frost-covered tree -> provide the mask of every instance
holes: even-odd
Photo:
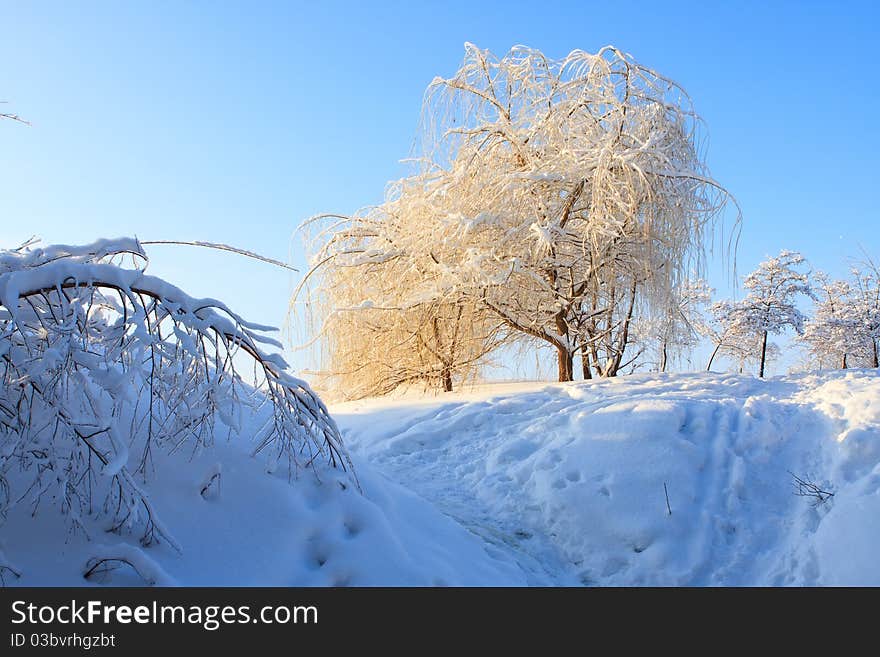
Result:
[[[848,282],[830,279],[825,273],[817,272],[814,276],[813,291],[817,298],[812,316],[806,321],[801,339],[820,368],[825,368],[832,362],[834,367],[847,368],[852,362],[854,356],[865,349],[865,336],[861,334],[853,290]]]
[[[755,333],[750,327],[744,303],[721,300],[710,307],[707,321],[702,327],[702,335],[708,338],[713,347],[705,371],[710,371],[717,357],[724,357],[736,364],[737,371],[744,372],[747,363],[759,365],[763,354],[765,364],[779,357],[780,351],[777,345],[770,342],[763,343],[763,335]]]
[[[307,383],[292,376],[280,355],[267,349],[281,345],[265,333],[271,328],[248,323],[217,299],[195,299],[169,283],[145,273],[148,258],[137,240],[121,239],[80,246],[37,247],[33,241],[16,249],[0,251],[0,521],[12,504],[29,504],[35,512],[43,505],[57,505],[69,521],[71,531],[89,531],[84,521],[88,515],[106,518],[108,531],[138,533],[144,545],[157,541],[176,544],[159,519],[142,485],[156,466],[157,452],[196,451],[211,447],[217,434],[248,434],[255,442],[254,452],[265,455],[268,469],[285,471],[290,477],[300,470],[320,474],[351,469],[336,424]],[[254,385],[244,382],[237,370],[247,359],[254,365]]]
[[[730,197],[710,176],[698,148],[698,121],[687,94],[676,84],[611,46],[592,54],[576,50],[558,62],[521,45],[500,58],[467,43],[464,62],[453,77],[435,79],[424,96],[420,169],[392,186],[386,203],[330,229],[313,250],[313,270],[348,269],[377,272],[384,285],[363,290],[363,298],[388,307],[471,305],[504,326],[511,335],[548,344],[556,351],[559,380],[572,379],[574,355],[581,353],[588,370],[613,376],[625,362],[634,312],[663,314],[674,300],[674,290],[702,260],[705,232]],[[315,287],[325,292],[332,307],[332,288],[322,283]]]
[[[711,299],[712,290],[703,279],[696,279],[684,281],[673,290],[673,303],[668,304],[663,314],[655,318],[648,318],[639,331],[657,352],[657,371],[666,372],[670,359],[689,352],[699,344],[701,337],[707,334],[708,329],[705,311]]]
[[[852,292],[850,313],[855,323],[855,342],[861,350],[857,354],[862,365],[875,368],[880,367],[880,268],[870,258],[859,267],[854,268],[852,272],[853,280],[851,286]]]
[[[709,310],[709,319],[704,328],[704,336],[708,338],[713,346],[705,371],[710,371],[717,356],[725,355],[740,361],[753,351],[753,345],[749,342],[744,342],[743,338],[746,332],[738,323],[741,316],[738,305],[728,300],[724,300],[713,303]]]
[[[325,368],[315,373],[321,386],[334,392],[343,399],[356,399],[387,394],[403,386],[418,385],[448,392],[457,384],[476,376],[477,369],[498,339],[492,334],[494,326],[482,322],[472,306],[460,305],[421,306],[407,310],[361,306],[348,310],[338,309],[332,316],[333,330],[326,333]]]
[[[716,344],[729,345],[735,344],[744,349],[756,344],[759,377],[764,376],[768,350],[768,335],[780,333],[787,328],[791,328],[800,336],[803,332],[805,318],[796,305],[796,300],[801,295],[813,297],[808,274],[799,270],[805,265],[805,258],[797,252],[782,250],[780,254],[763,261],[754,272],[745,277],[744,286],[749,292],[740,302],[717,305],[714,313],[723,326],[724,340]]]

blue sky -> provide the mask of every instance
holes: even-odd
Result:
[[[292,234],[303,219],[322,211],[347,212],[381,200],[385,183],[403,172],[398,160],[409,155],[424,89],[435,75],[452,75],[462,58],[465,40],[500,53],[520,42],[559,58],[575,47],[593,51],[610,42],[680,83],[690,92],[709,132],[708,161],[713,174],[736,195],[745,214],[737,266],[745,274],[765,256],[786,248],[801,250],[815,267],[842,275],[861,246],[880,259],[876,198],[880,136],[876,121],[880,88],[876,27],[880,12],[873,3],[797,3],[519,2],[368,3],[228,2],[0,2],[0,101],[33,123],[30,127],[0,122],[0,246],[15,245],[36,232],[48,242],[80,242],[106,236],[135,234],[143,239],[198,239],[230,243],[303,266],[302,253]],[[152,270],[198,295],[219,296],[257,322],[281,324],[294,277],[268,266],[201,250],[157,246],[152,251]],[[728,295],[728,282],[715,267],[711,283]]]

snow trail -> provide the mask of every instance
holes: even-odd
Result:
[[[522,570],[530,585],[576,585],[578,581],[565,557],[550,539],[517,515],[499,513],[481,493],[477,482],[484,467],[486,450],[505,444],[506,432],[494,430],[490,420],[493,401],[471,405],[457,403],[445,404],[405,423],[403,430],[388,436],[389,450],[370,459],[386,475],[416,492],[484,541],[490,555],[513,560]]]

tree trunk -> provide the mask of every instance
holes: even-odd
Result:
[[[600,363],[598,348],[596,342],[591,341],[590,346],[590,358],[591,364],[595,367],[597,376],[602,378],[603,374],[602,369]]]
[[[767,345],[768,333],[765,329],[762,334],[761,356],[760,358],[759,377],[764,379]]]
[[[568,349],[557,345],[558,377],[558,382],[568,382],[573,380],[573,358]]]
[[[563,343],[556,346],[557,350],[558,370],[558,380],[561,382],[568,382],[573,380],[573,357],[571,352],[568,347],[569,341],[569,329],[564,314],[561,310],[555,317],[555,324],[559,335]]]
[[[581,359],[583,374],[583,378],[586,380],[592,379],[592,374],[590,360],[590,355],[588,350],[584,348],[581,353]]]
[[[848,369],[847,358],[847,353],[844,353],[842,357],[841,369]]]
[[[441,373],[442,383],[444,392],[453,392],[452,371],[448,368],[444,368]]]
[[[602,376],[613,377],[617,376],[625,352],[628,344],[630,325],[633,317],[637,288],[637,284],[634,280],[630,290],[630,298],[628,311],[614,348],[614,354],[609,365]]]
[[[880,368],[880,350],[878,350],[878,342],[877,339],[873,340],[873,368]]]
[[[706,368],[707,372],[711,371],[711,367],[714,360],[716,356],[722,345],[722,342],[719,342],[715,347],[711,355]]]
[[[661,355],[660,370],[661,373],[665,373],[667,366],[667,343],[664,341],[662,345]]]

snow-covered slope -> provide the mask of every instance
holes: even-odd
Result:
[[[498,384],[436,397],[360,401],[332,407],[354,458],[364,494],[327,475],[320,484],[307,472],[293,482],[265,472],[262,461],[248,457],[246,443],[218,441],[217,446],[191,460],[185,455],[164,456],[146,486],[163,521],[184,549],[180,555],[165,544],[140,549],[135,537],[104,533],[99,522],[86,522],[92,538],[69,532],[53,506],[15,505],[0,530],[0,561],[22,572],[18,580],[5,570],[7,585],[141,584],[143,580],[124,568],[87,583],[81,575],[92,556],[127,555],[152,582],[192,585],[725,585],[880,584],[880,564],[874,554],[880,539],[880,373],[864,370],[762,380],[736,375],[653,375],[571,384]],[[794,494],[793,473],[835,494],[823,503]],[[202,484],[219,470],[220,487],[201,496]]]
[[[642,585],[749,585],[880,584],[880,562],[874,557],[880,534],[880,372],[852,371],[762,380],[744,376],[702,374],[637,376],[575,384],[497,386],[432,400],[355,402],[334,408],[351,450],[390,476],[418,493],[521,566],[533,584]],[[836,494],[827,502],[796,495],[793,474]]]

